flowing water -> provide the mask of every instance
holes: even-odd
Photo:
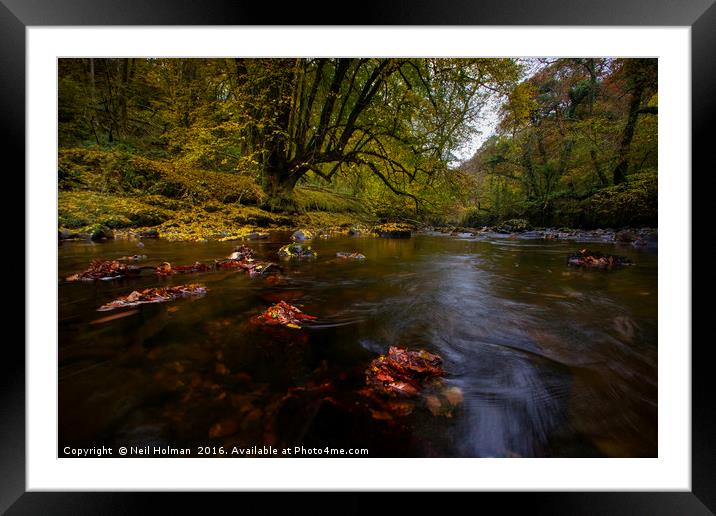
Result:
[[[91,283],[59,281],[59,447],[164,445],[173,447],[236,446],[367,448],[370,456],[469,457],[636,457],[657,456],[657,250],[610,244],[587,244],[590,249],[629,257],[636,265],[611,271],[581,270],[566,266],[566,256],[586,243],[485,237],[464,238],[420,235],[405,240],[351,237],[310,242],[319,255],[314,261],[281,262],[284,273],[275,282],[228,270],[157,278],[149,271],[138,278]],[[421,399],[408,411],[377,410],[366,397],[365,372],[371,361],[392,345],[425,350],[441,355],[446,373],[445,386],[460,389],[463,401],[449,414],[433,414]],[[137,252],[148,256],[140,265],[156,265],[164,261],[179,265],[227,257],[234,243],[176,243],[146,239],[141,250],[133,240],[97,243],[65,242],[59,246],[59,279],[85,269],[92,258],[112,259]],[[198,282],[209,288],[206,296],[103,313],[96,308],[135,289]],[[319,318],[299,330],[266,331],[251,324],[250,318],[282,299]],[[289,235],[274,235],[271,240],[248,242],[259,258],[272,260]],[[337,251],[361,252],[366,261],[337,261]]]

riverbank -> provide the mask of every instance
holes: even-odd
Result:
[[[346,236],[360,236],[394,238],[408,238],[416,234],[443,235],[461,238],[478,238],[491,237],[513,239],[570,240],[581,242],[622,243],[640,247],[657,245],[658,233],[657,228],[605,228],[595,229],[531,227],[525,220],[515,219],[495,225],[476,228],[456,226],[433,226],[416,222],[380,222],[366,213],[313,211],[290,215],[270,212],[254,206],[226,205],[211,203],[200,206],[193,206],[175,200],[151,196],[135,199],[91,192],[60,192],[59,200],[60,210],[58,240],[156,239],[200,242],[217,241],[264,240],[277,233],[302,232],[298,240],[322,239]]]
[[[266,195],[253,175],[247,172],[237,173],[196,169],[165,159],[153,159],[117,149],[74,148],[61,150],[59,154],[58,239],[98,240],[116,238],[160,238],[172,241],[226,241],[262,238],[268,233],[308,230],[319,238],[353,234],[374,235],[386,237],[408,237],[417,231],[447,233],[464,237],[492,234],[520,238],[569,239],[586,241],[652,243],[656,241],[656,229],[622,229],[535,228],[525,219],[510,219],[488,225],[479,217],[467,216],[464,207],[438,217],[443,225],[439,227],[405,217],[420,218],[405,213],[387,202],[391,199],[370,199],[309,184],[298,185],[293,192],[296,213],[273,212],[267,209]],[[642,206],[638,201],[624,199],[615,194],[606,205],[609,211],[589,211],[607,226],[615,220],[610,211]]]

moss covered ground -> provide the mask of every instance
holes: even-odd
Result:
[[[298,212],[292,215],[272,212],[262,208],[266,196],[254,178],[247,174],[181,169],[173,164],[121,152],[87,149],[65,149],[59,154],[58,230],[66,235],[86,236],[97,232],[123,237],[154,229],[162,239],[191,241],[240,239],[252,233],[301,228],[310,228],[319,234],[342,233],[354,226],[372,224],[373,220],[356,199],[315,187],[297,187],[294,192]]]

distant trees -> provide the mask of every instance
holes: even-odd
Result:
[[[463,168],[479,178],[480,209],[493,218],[522,216],[547,223],[555,221],[556,211],[584,209],[575,205],[600,190],[622,184],[636,173],[649,173],[656,177],[657,157],[656,115],[657,111],[657,65],[654,59],[569,58],[533,63],[537,71],[513,87],[502,106],[497,134],[487,141],[471,160]]]

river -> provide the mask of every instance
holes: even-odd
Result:
[[[318,259],[280,263],[285,270],[276,283],[229,270],[158,278],[148,270],[140,278],[95,282],[66,282],[62,278],[85,269],[92,258],[113,259],[134,253],[148,256],[140,265],[187,264],[227,257],[234,242],[180,243],[146,239],[140,249],[136,241],[64,242],[59,246],[59,446],[119,446],[244,446],[367,448],[371,457],[657,457],[657,250],[615,244],[502,238],[497,235],[460,238],[432,234],[400,239],[350,237],[312,241]],[[429,351],[442,356],[446,385],[462,392],[462,401],[452,413],[435,415],[420,403],[407,414],[364,408],[365,372],[371,361],[392,345]],[[206,296],[106,312],[96,308],[137,288],[200,282],[208,288]],[[249,319],[281,298],[318,318],[299,330],[267,332],[250,324]],[[629,257],[636,265],[610,271],[584,270],[566,266],[567,254],[582,247]],[[288,235],[275,235],[269,240],[247,242],[259,258],[276,261],[277,248],[288,242]],[[338,250],[365,254],[365,261],[336,260]]]

